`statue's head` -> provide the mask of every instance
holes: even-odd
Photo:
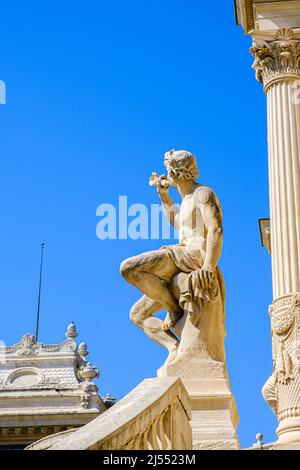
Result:
[[[199,177],[199,172],[196,159],[194,155],[187,151],[182,150],[180,151],[172,150],[166,153],[164,163],[168,173],[169,179],[172,185],[178,180],[193,180]]]

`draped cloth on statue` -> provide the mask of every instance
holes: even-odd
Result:
[[[182,244],[173,245],[164,246],[160,249],[166,251],[172,259],[177,268],[182,272],[189,273],[196,270],[201,269],[203,265],[203,261],[205,257],[205,252],[204,248],[196,250],[191,249]]]
[[[180,321],[176,332],[181,338],[181,342],[178,355],[178,360],[182,352],[185,356],[190,350],[194,355],[197,350],[201,357],[208,355],[212,360],[225,363],[225,352],[224,343],[226,335],[225,322],[225,286],[222,274],[219,268],[217,267],[209,287],[210,288],[202,288],[199,273],[203,265],[203,260],[205,257],[205,252],[204,248],[199,250],[192,250],[182,245],[171,245],[166,247],[162,247],[162,250],[166,250],[180,271],[172,280],[171,287],[181,307],[184,311],[184,316],[183,321]]]

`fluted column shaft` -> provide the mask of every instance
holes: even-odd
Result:
[[[300,88],[297,81],[288,79],[279,81],[268,87],[267,91],[268,113],[269,172],[272,260],[273,289],[274,299],[291,293],[300,292],[300,164]]]

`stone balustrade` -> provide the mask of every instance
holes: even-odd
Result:
[[[33,444],[26,449],[30,450],[188,450],[192,449],[192,432],[190,423],[191,413],[188,393],[180,379],[173,377],[146,379],[124,398],[103,414],[78,430],[48,437]]]

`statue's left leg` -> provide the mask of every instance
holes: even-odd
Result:
[[[176,336],[171,331],[163,331],[163,322],[158,318],[152,316],[163,308],[158,302],[157,302],[144,295],[131,309],[130,316],[131,321],[141,328],[147,336],[158,344],[165,347],[169,351],[169,355],[167,362],[171,362],[176,359],[179,344],[180,344]]]
[[[127,281],[139,289],[142,293],[156,302],[161,304],[162,308],[165,308],[169,314],[166,321],[161,327],[166,331],[170,330],[183,315],[183,312],[167,284],[179,271],[177,267],[168,252],[163,250],[157,250],[142,254],[126,260],[121,264],[120,272]]]

